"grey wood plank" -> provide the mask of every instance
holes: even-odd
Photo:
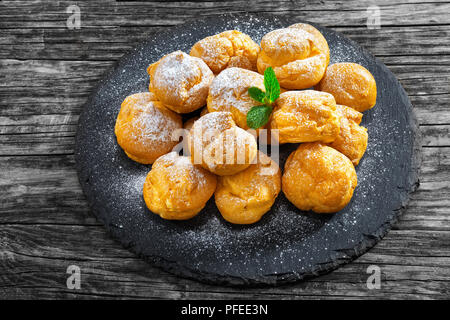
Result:
[[[285,288],[268,288],[240,289],[206,286],[190,280],[180,279],[151,267],[120,248],[118,244],[109,239],[100,226],[53,226],[49,225],[31,226],[2,226],[0,233],[2,241],[2,265],[12,269],[14,273],[2,274],[2,287],[7,294],[30,295],[44,295],[49,294],[63,297],[73,293],[65,287],[66,268],[73,264],[80,266],[82,273],[82,289],[79,293],[90,295],[156,298],[240,297],[257,298],[273,296],[291,298],[306,296],[352,297],[356,296],[379,297],[413,297],[417,295],[421,297],[442,298],[448,293],[449,275],[447,269],[450,257],[450,251],[444,247],[450,239],[450,231],[391,231],[388,236],[368,253],[349,265],[343,267],[330,274]],[[368,290],[365,285],[367,277],[366,267],[376,263],[382,270],[382,290]],[[423,243],[431,242],[435,249],[430,250]],[[405,246],[414,248],[413,251],[406,250]],[[7,289],[12,287],[14,292]]]
[[[365,25],[367,17],[367,8],[373,5],[374,1],[316,1],[252,1],[250,5],[248,1],[227,1],[198,3],[193,1],[179,2],[133,2],[95,1],[77,2],[87,25],[98,26],[127,26],[131,25],[148,26],[165,26],[183,23],[187,17],[201,17],[226,13],[251,12],[269,12],[274,14],[301,17],[313,22],[319,21],[328,25],[351,25]],[[60,27],[62,22],[65,23],[67,16],[64,9],[73,2],[67,1],[33,1],[1,1],[2,10],[0,14],[2,21],[1,28],[49,28]],[[397,3],[386,1],[376,1],[381,10],[382,23],[386,25],[449,24],[449,18],[447,13],[450,5],[448,2],[414,2],[404,1]],[[324,19],[323,12],[330,14]]]
[[[84,61],[89,60],[116,60],[140,42],[150,37],[153,32],[163,32],[164,28],[144,27],[82,27],[78,30],[69,30],[62,25],[57,29],[31,29],[31,31],[22,29],[0,29],[0,58],[25,60],[27,59],[78,60]],[[339,31],[377,56],[414,55],[448,55],[450,43],[441,40],[449,37],[450,31],[450,25],[422,26],[403,26],[395,27],[383,26],[379,29],[367,29],[364,22],[357,26],[349,28],[331,27],[335,30]]]

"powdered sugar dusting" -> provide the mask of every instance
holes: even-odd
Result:
[[[195,147],[200,146],[204,146],[208,144],[219,134],[229,128],[234,124],[231,113],[227,112],[212,112],[203,116],[196,121],[195,121],[193,126],[191,130],[191,136]]]
[[[155,64],[149,66],[150,81],[150,85],[152,92],[154,90],[160,100],[167,104],[169,108],[184,113],[196,110],[204,104],[206,99],[208,90],[213,78],[213,74],[204,61],[199,58],[190,56],[183,52],[178,50],[165,56]]]
[[[155,71],[153,82],[153,85],[160,88],[166,88],[167,90],[174,91],[178,96],[186,97],[189,89],[192,83],[196,83],[201,76],[201,70],[195,62],[195,60],[183,52],[179,51],[176,51],[162,58],[158,66]]]
[[[255,72],[235,67],[226,69],[219,74],[213,81],[209,92],[211,100],[208,106],[223,111],[230,111],[232,107],[237,109],[245,115],[256,103],[248,94],[248,88],[253,86],[258,87],[262,90],[264,90],[264,80],[263,76]]]
[[[172,152],[160,157],[157,161],[162,164],[169,167],[171,173],[168,177],[175,186],[177,184],[180,177],[187,177],[197,189],[202,189],[206,185],[208,172],[198,167],[194,166],[190,158],[185,156],[180,156],[176,152]]]
[[[134,139],[140,141],[144,145],[154,141],[170,141],[172,132],[179,127],[178,123],[163,113],[159,108],[154,105],[154,102],[149,102],[147,105],[138,107],[140,108],[139,116],[134,118],[131,124],[132,128],[131,132]]]
[[[304,59],[310,56],[311,46],[313,40],[313,36],[303,29],[291,28],[284,28],[268,32],[263,38],[261,42],[261,46],[265,53],[270,56],[277,57],[284,60],[289,59]]]
[[[174,130],[181,127],[181,119],[176,115],[164,107],[161,102],[155,100],[155,96],[149,92],[142,92],[127,97],[122,104],[120,113],[117,119],[116,128],[119,135],[129,143],[133,143],[137,147],[154,148],[156,143],[165,143],[171,140],[171,135]]]

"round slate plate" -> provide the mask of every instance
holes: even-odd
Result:
[[[358,184],[351,203],[342,211],[333,215],[323,215],[298,211],[281,193],[271,210],[258,223],[248,226],[231,225],[222,219],[212,198],[198,216],[188,221],[167,221],[152,213],[146,208],[142,195],[143,184],[150,167],[134,162],[127,157],[115,141],[114,124],[122,101],[130,94],[147,90],[148,83],[147,66],[164,55],[176,50],[188,52],[195,42],[207,36],[231,29],[236,29],[248,34],[259,43],[263,34],[302,21],[265,15],[234,14],[197,20],[150,36],[148,41],[138,46],[127,55],[105,76],[88,101],[80,117],[76,141],[76,160],[80,183],[95,215],[121,244],[146,260],[172,273],[211,283],[233,285],[278,284],[294,281],[329,271],[363,253],[385,235],[404,208],[411,193],[418,184],[418,130],[412,107],[404,90],[391,72],[376,59],[353,42],[336,32],[317,26],[327,39],[331,52],[331,63],[348,61],[359,63],[371,71],[379,87],[376,107],[364,113],[362,125],[368,128],[369,140],[367,152],[357,168]],[[280,149],[280,167],[284,167],[284,161],[297,145],[283,145]]]

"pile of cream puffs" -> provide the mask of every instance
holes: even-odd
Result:
[[[354,63],[337,63],[329,66],[330,53],[327,41],[319,31],[311,25],[299,23],[286,28],[271,31],[262,38],[260,46],[247,35],[235,30],[225,32],[204,38],[193,45],[189,54],[179,51],[167,54],[146,69],[150,77],[149,91],[133,94],[123,101],[115,126],[117,142],[129,158],[143,164],[153,164],[143,186],[144,200],[149,210],[165,219],[183,220],[196,216],[204,207],[207,201],[214,195],[216,204],[224,219],[234,224],[249,224],[257,222],[272,206],[281,190],[289,201],[301,210],[319,213],[332,213],[343,209],[350,201],[357,184],[355,167],[364,155],[368,139],[367,129],[361,126],[362,112],[373,107],[376,102],[376,83],[371,73],[361,65]],[[267,123],[256,130],[250,129],[247,122],[247,112],[258,103],[249,96],[248,88],[255,87],[265,90],[263,71],[271,67],[282,89]],[[282,173],[276,161],[259,150],[257,140],[262,131],[269,132],[268,144],[300,143],[298,147],[288,158]],[[200,113],[183,123],[181,114],[187,114],[201,109]],[[176,148],[183,145],[183,156]]]

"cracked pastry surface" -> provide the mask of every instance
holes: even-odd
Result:
[[[341,105],[337,105],[336,108],[340,115],[340,130],[339,134],[335,140],[329,144],[329,146],[346,155],[352,162],[355,166],[358,165],[366,150],[368,141],[367,129],[359,125],[363,114],[349,107]]]
[[[289,91],[281,94],[278,100],[276,101],[276,105],[269,122],[270,130],[277,129],[279,137],[279,143],[294,143],[318,141],[327,142],[333,141],[339,133],[340,127],[339,119],[340,117],[336,109],[336,104],[332,95],[327,93],[311,90],[306,90],[302,91]]]
[[[235,224],[251,224],[257,222],[272,206],[281,189],[281,172],[277,164],[269,157],[262,152],[258,152],[258,158],[256,163],[251,165],[246,169],[236,174],[218,177],[218,182],[215,194],[215,202],[224,219]]]
[[[331,65],[328,67],[324,76],[315,89],[318,90],[330,93],[334,96],[337,103],[350,107],[360,112],[362,112],[372,108],[376,103],[377,89],[375,80],[372,74],[367,69],[360,65],[355,63],[337,63]]]
[[[329,62],[329,48],[326,40],[320,32],[312,26],[307,24],[299,23],[286,28],[274,30],[266,34],[261,41],[261,51],[258,57],[257,66],[259,72],[263,74],[266,68],[272,67],[276,75],[281,87],[288,89],[305,89],[316,85],[322,78]]]
[[[260,104],[251,98],[248,93],[248,89],[251,87],[257,87],[264,91],[264,78],[261,74],[241,68],[236,68],[228,68],[221,72],[212,82],[207,100],[208,112],[221,111],[231,112],[234,120],[238,126],[246,130],[249,129],[246,117],[249,110],[254,106]]]
[[[189,134],[189,146],[192,159],[195,164],[199,164],[209,171],[218,175],[229,175],[234,174],[247,168],[255,158],[257,153],[257,145],[255,137],[236,125],[230,112],[210,112],[194,122]]]
[[[147,70],[150,77],[149,91],[153,92],[159,100],[165,104],[170,109],[178,113],[188,113],[198,109],[206,104],[209,88],[214,77],[212,72],[202,59],[190,56],[181,51],[175,51],[163,57],[157,62],[150,65]]]
[[[207,37],[195,43],[190,52],[190,55],[200,58],[204,61],[215,74],[217,74],[229,67],[238,67],[251,70],[256,71],[256,62],[260,49],[259,45],[252,40],[249,36],[241,32],[234,30],[230,30],[211,36]]]
[[[288,200],[301,210],[307,211],[311,210],[317,213],[332,213],[342,210],[351,200],[354,190],[357,185],[357,177],[355,169],[352,163],[346,156],[334,149],[318,142],[301,144],[288,158],[286,162],[282,179],[282,189]]]
[[[165,219],[174,220],[183,220],[191,218],[198,214],[213,194],[215,190],[217,181],[216,176],[199,166],[194,165],[189,157],[180,156],[175,152],[171,152],[158,158],[154,163],[146,178],[143,189],[143,196],[146,204],[149,210]]]
[[[170,151],[179,141],[172,138],[172,134],[177,130],[182,128],[182,121],[181,116],[166,108],[161,102],[156,100],[156,96],[148,91],[141,93],[137,93],[127,97],[123,102],[115,124],[115,133],[117,141],[128,157],[135,161],[145,164],[151,164],[160,156]]]

